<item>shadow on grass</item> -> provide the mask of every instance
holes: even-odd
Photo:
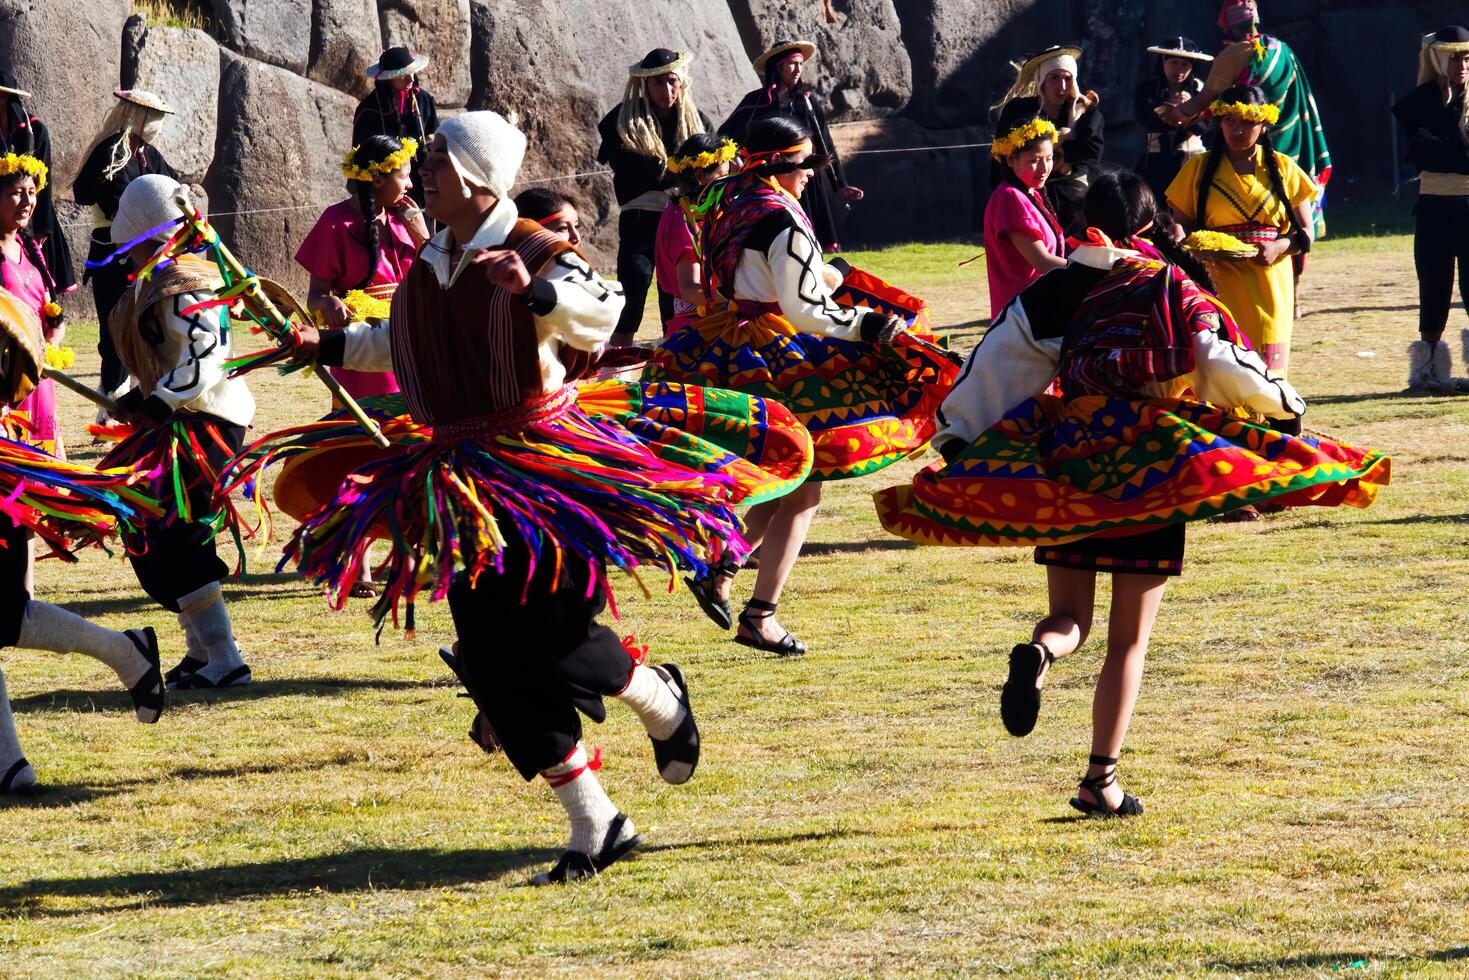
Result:
[[[495,880],[509,873],[535,871],[554,861],[560,852],[538,846],[480,850],[457,850],[364,848],[328,855],[201,868],[122,873],[82,878],[39,878],[0,888],[0,914],[24,913],[58,917],[115,912],[125,908],[190,906],[320,891],[334,893],[388,889],[428,889]],[[639,848],[638,853],[730,846],[769,846],[850,836],[852,831],[834,830],[764,837],[688,842]],[[106,900],[95,906],[56,909],[46,908],[47,899],[89,899]]]
[[[60,602],[66,609],[80,616],[91,618],[101,615],[119,614],[133,612],[144,614],[156,612],[171,616],[140,590],[135,594],[105,598]],[[312,593],[321,594],[319,589],[297,576],[283,576],[278,577],[278,582],[293,582],[300,587],[294,589],[234,587],[226,587],[223,593],[227,602],[296,600]],[[265,577],[249,576],[264,585],[271,581]]]
[[[155,781],[134,779],[95,785],[54,783],[42,782],[33,787],[0,795],[0,810],[11,809],[42,810],[63,808],[120,795],[144,785],[150,785]],[[44,779],[44,772],[40,778]]]
[[[1377,525],[1406,525],[1429,524],[1456,524],[1469,523],[1469,513],[1450,515],[1413,515],[1397,518],[1362,521],[1357,523]]]
[[[1375,955],[1359,951],[1300,954],[1271,959],[1236,962],[1216,962],[1209,964],[1212,970],[1247,972],[1271,972],[1279,970],[1311,969],[1336,971],[1349,969],[1352,963],[1365,962],[1372,964],[1383,963],[1401,963],[1419,960],[1430,962],[1455,962],[1469,959],[1469,947],[1456,947],[1433,952],[1416,954],[1393,953],[1382,955]]]
[[[171,706],[220,702],[244,701],[295,695],[315,695],[362,690],[399,691],[441,688],[449,689],[452,678],[447,675],[443,679],[425,681],[395,680],[376,678],[339,678],[291,679],[256,681],[247,686],[217,690],[169,692],[167,703]],[[126,691],[102,691],[60,690],[31,695],[12,700],[12,709],[19,713],[31,711],[86,709],[93,710],[133,710],[133,703]]]
[[[1448,398],[1454,396],[1441,396],[1424,393],[1405,393],[1401,391],[1390,391],[1388,392],[1362,393],[1313,397],[1310,401],[1310,406],[1333,405],[1347,405],[1367,402],[1391,400],[1410,402],[1439,398]]]
[[[1310,316],[1315,316],[1331,314],[1349,314],[1367,312],[1392,312],[1417,311],[1419,308],[1417,304],[1408,304],[1406,305],[1374,305],[1341,307],[1316,309],[1312,308],[1307,311]]]
[[[803,545],[801,553],[806,556],[814,556],[868,552],[875,551],[916,550],[921,546],[914,542],[894,537],[859,541],[829,542]]]

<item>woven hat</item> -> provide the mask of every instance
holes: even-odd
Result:
[[[173,178],[158,174],[145,174],[130,182],[119,199],[118,207],[110,229],[111,242],[115,245],[123,245],[154,229],[158,229],[150,238],[155,241],[164,241],[174,232],[173,223],[184,215],[175,199],[180,192],[187,198],[187,189]]]
[[[1037,77],[1038,70],[1044,63],[1059,58],[1068,57],[1074,61],[1079,61],[1083,53],[1079,47],[1068,45],[1056,45],[1029,56],[1022,64],[1019,70],[1019,78],[1024,79],[1033,79],[1038,86],[1044,79]]]
[[[16,404],[34,389],[39,382],[44,346],[41,324],[33,308],[8,291],[0,287],[0,339],[6,342],[10,349],[10,356],[4,365],[4,373],[0,377],[0,398],[8,405]]]
[[[149,108],[165,114],[173,114],[177,111],[156,94],[145,89],[116,89],[113,94],[119,99]]]
[[[628,67],[629,76],[636,78],[646,78],[683,70],[691,63],[693,57],[691,53],[662,48],[652,49],[640,62]]]
[[[779,61],[791,52],[798,51],[802,54],[804,60],[809,61],[815,57],[817,52],[817,46],[811,42],[802,40],[780,41],[753,60],[754,70],[763,77],[766,66],[772,59]]]
[[[8,70],[0,68],[0,95],[7,95],[22,99],[28,99],[32,97],[31,93],[17,87],[15,79]]]
[[[1182,58],[1202,62],[1210,62],[1214,60],[1213,56],[1203,52],[1196,43],[1189,39],[1180,35],[1168,39],[1160,44],[1148,47],[1147,52],[1159,55],[1165,58]]]
[[[387,80],[416,74],[424,69],[429,63],[429,56],[411,51],[406,47],[393,47],[383,50],[377,63],[368,67],[363,71],[366,76],[375,80]]]
[[[527,142],[523,133],[498,113],[491,111],[474,111],[459,114],[441,123],[435,135],[442,135],[446,141],[448,154],[462,177],[468,182],[490,191],[501,199],[505,198],[516,180],[525,155]]]

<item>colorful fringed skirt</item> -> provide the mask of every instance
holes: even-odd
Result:
[[[838,480],[870,474],[924,449],[935,430],[934,414],[956,379],[960,365],[950,353],[917,337],[903,334],[894,346],[841,340],[797,331],[779,313],[767,312],[751,317],[732,309],[712,314],[666,337],[644,375],[646,379],[730,389],[781,403],[811,432],[816,453],[811,480]]]
[[[1097,395],[1068,400],[1042,395],[1021,405],[952,460],[922,469],[910,484],[883,489],[874,495],[880,521],[889,532],[925,544],[964,546],[1059,545],[1113,528],[1149,528],[1204,519],[1268,499],[1291,506],[1369,506],[1391,477],[1388,457],[1327,439],[1287,435],[1204,404],[1178,400],[1134,401]]]
[[[533,557],[525,586],[543,563],[585,563],[595,587],[612,599],[605,570],[655,567],[670,573],[682,568],[699,574],[727,552],[739,560],[747,551],[735,505],[777,497],[800,485],[811,466],[810,438],[788,410],[746,396],[682,386],[609,381],[573,386],[498,416],[433,426],[390,412],[403,404],[394,398],[370,399],[363,406],[378,417],[393,447],[382,451],[343,413],[267,436],[241,454],[225,475],[225,494],[275,460],[286,460],[276,484],[276,505],[302,520],[285,549],[282,565],[295,560],[303,574],[330,587],[337,607],[344,605],[372,540],[385,537],[394,543],[383,576],[387,585],[373,612],[378,620],[425,589],[434,600],[445,596],[455,575],[500,574],[500,553],[512,535],[524,543]]]
[[[162,508],[146,493],[141,477],[129,468],[93,467],[58,459],[27,443],[0,437],[0,511],[17,525],[28,529],[48,544],[52,554],[70,560],[75,550],[92,545],[102,545],[115,531],[159,517]]]

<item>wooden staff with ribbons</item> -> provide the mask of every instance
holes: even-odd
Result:
[[[241,264],[222,241],[213,227],[195,209],[185,193],[181,191],[174,196],[174,202],[183,214],[186,229],[199,237],[215,254],[217,262],[238,281],[229,291],[247,304],[254,315],[262,321],[261,325],[278,343],[288,346],[294,343],[294,332],[289,319],[264,292],[256,275]],[[313,373],[381,449],[389,448],[391,444],[378,425],[367,415],[356,401],[329,372],[317,366]]]
[[[101,394],[77,379],[66,373],[43,363],[40,367],[41,378],[52,378],[60,385],[92,402],[107,411],[109,416],[116,417],[119,407],[116,401]]]

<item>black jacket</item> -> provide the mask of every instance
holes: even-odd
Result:
[[[619,206],[652,190],[661,190],[673,186],[674,177],[666,172],[663,161],[631,150],[623,142],[617,128],[620,106],[606,114],[598,125],[600,143],[596,160],[612,168],[614,193]],[[668,117],[659,123],[665,152],[671,154],[677,151],[677,113],[670,112]],[[707,116],[700,112],[700,119],[706,132],[714,128]]]
[[[1391,109],[1407,139],[1407,160],[1419,170],[1440,173],[1469,174],[1469,142],[1459,125],[1463,107],[1463,94],[1445,105],[1438,83],[1431,81],[1411,91]]]

